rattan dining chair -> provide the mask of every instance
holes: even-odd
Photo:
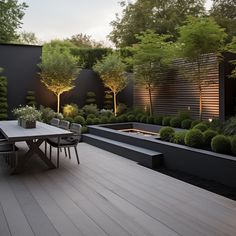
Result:
[[[48,142],[50,145],[50,158],[51,160],[52,148],[53,147],[57,149],[57,168],[59,168],[60,149],[61,148],[67,148],[68,150],[70,160],[71,158],[70,148],[74,148],[77,161],[78,164],[80,164],[78,153],[77,146],[81,138],[81,131],[82,127],[80,124],[72,123],[70,129],[70,130],[72,133],[72,135],[66,138],[61,139],[53,138],[48,140]]]

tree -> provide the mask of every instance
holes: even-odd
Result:
[[[176,48],[175,44],[170,41],[170,35],[160,35],[156,34],[152,31],[149,30],[141,35],[136,36],[140,42],[136,44],[130,49],[133,53],[133,57],[130,59],[130,63],[134,66],[134,78],[136,83],[145,86],[148,91],[149,97],[149,102],[150,116],[154,115],[153,114],[153,108],[152,91],[155,86],[163,82],[164,74],[169,68],[171,61],[174,57]]]
[[[179,41],[182,46],[182,55],[192,62],[196,62],[197,69],[195,73],[192,70],[190,73],[191,79],[197,82],[199,91],[199,119],[202,120],[202,87],[203,81],[207,74],[207,68],[203,66],[205,65],[204,58],[204,54],[214,53],[220,56],[221,49],[223,49],[224,41],[227,35],[221,27],[211,18],[204,17],[196,18],[190,17],[184,26],[180,27],[180,36]]]
[[[232,39],[232,42],[227,45],[226,48],[229,52],[236,53],[236,37],[235,35]],[[236,67],[232,70],[230,77],[231,78],[236,78]],[[231,63],[236,66],[236,61],[236,60],[232,60]]]
[[[19,38],[15,41],[18,43],[30,45],[36,45],[40,44],[40,42],[38,38],[36,37],[35,33],[31,32],[22,31],[21,33],[20,31]]]
[[[95,40],[91,39],[91,36],[84,34],[80,33],[80,34],[73,35],[71,38],[67,39],[69,41],[75,45],[80,48],[99,48],[103,46],[102,43],[96,42]]]
[[[233,36],[236,35],[236,1],[234,0],[213,0],[213,4],[211,9],[210,10],[210,16],[212,16],[220,26],[226,29],[226,33],[228,33],[228,36],[227,41],[229,42],[231,41]]]
[[[112,91],[113,95],[114,114],[116,115],[117,113],[117,94],[121,91],[126,87],[128,83],[128,79],[126,75],[125,74],[125,70],[126,66],[125,65],[121,60],[120,56],[116,53],[112,53],[106,56],[101,60],[96,63],[93,68],[100,76],[105,86],[106,87]]]
[[[73,83],[80,71],[78,67],[79,58],[75,57],[70,54],[70,50],[66,47],[62,48],[60,45],[56,45],[54,40],[54,42],[46,44],[43,47],[42,58],[42,62],[39,66],[41,70],[40,75],[42,83],[51,91],[57,96],[57,112],[60,113],[60,95],[65,92],[70,91],[74,87]]]
[[[19,4],[17,0],[1,0],[0,3],[0,43],[5,43],[16,40],[17,38],[17,31],[21,26],[21,21],[24,15],[24,11],[27,7],[26,3],[20,3]]]
[[[178,35],[177,27],[183,25],[188,15],[197,16],[201,15],[205,13],[204,6],[205,0],[138,0],[134,3],[130,3],[126,4],[123,0],[120,5],[124,8],[121,17],[116,14],[116,20],[112,21],[110,25],[114,28],[109,35],[109,39],[118,47],[130,46],[133,44],[138,42],[138,40],[135,36],[136,34],[140,34],[148,29],[153,31],[158,34],[171,34],[175,37],[171,39],[176,39]]]

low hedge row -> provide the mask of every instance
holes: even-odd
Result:
[[[236,155],[236,135],[234,136],[229,137],[221,134],[218,134],[217,131],[212,130],[208,129],[203,132],[199,129],[194,128],[188,131],[184,131],[176,132],[173,128],[169,127],[163,127],[160,131],[160,139],[164,141],[167,141],[178,144],[182,144],[190,147],[199,148],[211,148],[211,150],[218,153],[227,154],[231,154]]]

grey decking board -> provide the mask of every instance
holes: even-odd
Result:
[[[0,204],[0,235],[8,236],[12,236],[11,235],[7,221],[2,208],[1,203]]]
[[[9,182],[12,189],[15,195],[15,196],[19,203],[25,216],[27,219],[33,231],[36,236],[54,236],[59,235],[58,233],[48,218],[32,195],[21,181],[16,178],[18,177],[13,177]]]

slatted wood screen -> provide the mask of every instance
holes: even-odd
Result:
[[[179,69],[177,73],[172,73],[166,76],[165,82],[161,84],[156,86],[153,90],[153,102],[154,114],[164,115],[168,115],[172,116],[177,114],[180,111],[189,110],[192,118],[197,119],[199,116],[199,91],[198,87],[197,82],[191,79],[191,72],[198,69],[196,63],[187,63],[182,60],[179,60],[174,63],[180,68],[188,68],[188,73],[185,73],[183,69]],[[213,54],[208,54],[203,57],[204,64],[204,68],[205,74],[202,78],[202,84],[203,106],[202,115],[203,119],[215,118],[219,118],[219,63],[217,57]],[[149,98],[147,89],[145,87],[138,85],[134,85],[134,106],[143,108],[147,108],[149,104]]]

